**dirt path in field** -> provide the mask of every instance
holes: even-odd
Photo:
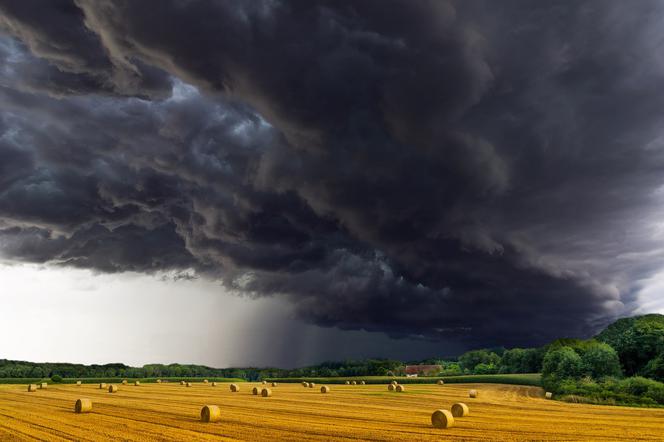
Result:
[[[240,393],[231,393],[226,385],[216,386],[197,384],[190,388],[172,384],[147,384],[139,386],[121,386],[119,392],[111,394],[92,385],[61,385],[31,393],[23,385],[0,385],[0,441],[44,440],[49,441],[79,440],[84,441],[109,440],[143,441],[240,440],[285,440],[298,441],[321,440],[436,441],[444,440],[557,441],[664,440],[664,410],[597,406],[563,403],[544,399],[542,390],[537,387],[485,384],[407,385],[404,393],[388,392],[385,385],[332,385],[330,394],[321,394],[319,388],[309,389],[297,384],[282,384],[272,389],[274,395],[268,399],[251,395],[251,388],[258,384],[242,384]],[[460,400],[470,406],[470,416],[456,420],[455,427],[445,430],[434,429],[430,422],[431,413],[438,408],[448,408]],[[204,424],[198,420],[200,409],[205,403],[222,407],[222,423]],[[93,405],[93,413],[77,415],[73,411],[74,401],[81,397],[91,398]],[[471,387],[480,393],[476,399],[467,398]]]

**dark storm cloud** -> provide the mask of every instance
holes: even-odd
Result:
[[[664,75],[659,51],[661,7],[656,1],[626,5],[620,2],[516,2],[374,1],[138,2],[76,0],[37,5],[27,1],[0,4],[6,37],[1,41],[0,248],[10,258],[95,268],[103,271],[188,269],[223,279],[228,288],[258,296],[278,294],[290,300],[300,316],[318,324],[480,344],[534,344],[561,335],[586,335],[611,318],[634,310],[639,282],[657,272],[662,253],[657,221],[661,213],[663,100],[658,94]]]
[[[11,0],[0,3],[0,24],[28,46],[33,56],[26,56],[27,60],[16,64],[15,69],[23,85],[34,89],[59,95],[70,93],[115,93],[148,97],[165,96],[170,90],[170,82],[166,73],[141,61],[129,59],[115,52],[102,41],[103,36],[89,29],[82,10],[70,0],[54,0],[49,2]]]

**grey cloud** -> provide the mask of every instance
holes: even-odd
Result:
[[[170,80],[166,73],[138,60],[132,60],[114,52],[104,45],[101,35],[95,33],[86,25],[83,11],[71,0],[55,0],[44,3],[39,1],[10,0],[0,4],[0,24],[30,49],[32,55],[24,54],[24,61],[15,65],[15,71],[24,87],[57,95],[76,93],[115,93],[148,97],[164,96],[170,89]]]
[[[360,1],[159,2],[80,1],[51,4],[52,12],[31,13],[19,2],[1,6],[7,44],[0,45],[2,114],[0,201],[3,253],[11,258],[95,268],[104,271],[191,268],[241,293],[290,299],[301,318],[326,326],[387,332],[394,336],[420,335],[433,340],[454,339],[467,345],[540,343],[561,334],[587,335],[612,318],[637,308],[638,282],[656,273],[662,245],[651,229],[660,215],[663,158],[661,151],[662,100],[656,92],[664,77],[655,41],[663,36],[656,20],[664,11],[655,1],[629,5],[619,2],[508,2]]]

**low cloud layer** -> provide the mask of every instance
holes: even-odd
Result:
[[[153,2],[65,0],[38,2],[19,0],[0,3],[0,195],[0,251],[6,259],[90,268],[105,272],[180,270],[222,280],[227,288],[254,296],[279,296],[292,302],[301,318],[319,325],[459,342],[467,346],[540,344],[561,335],[586,336],[608,321],[637,309],[640,283],[661,271],[664,203],[663,98],[664,65],[660,47],[664,9],[659,2],[533,2],[358,1]]]

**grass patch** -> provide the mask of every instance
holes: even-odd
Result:
[[[598,382],[589,378],[579,379],[566,379],[553,383],[550,377],[546,379],[547,388],[554,392],[554,399],[572,403],[578,403],[604,405],[614,405],[638,407],[659,408],[664,407],[664,384],[653,380],[640,377],[632,377],[622,379],[606,378],[602,381]]]

